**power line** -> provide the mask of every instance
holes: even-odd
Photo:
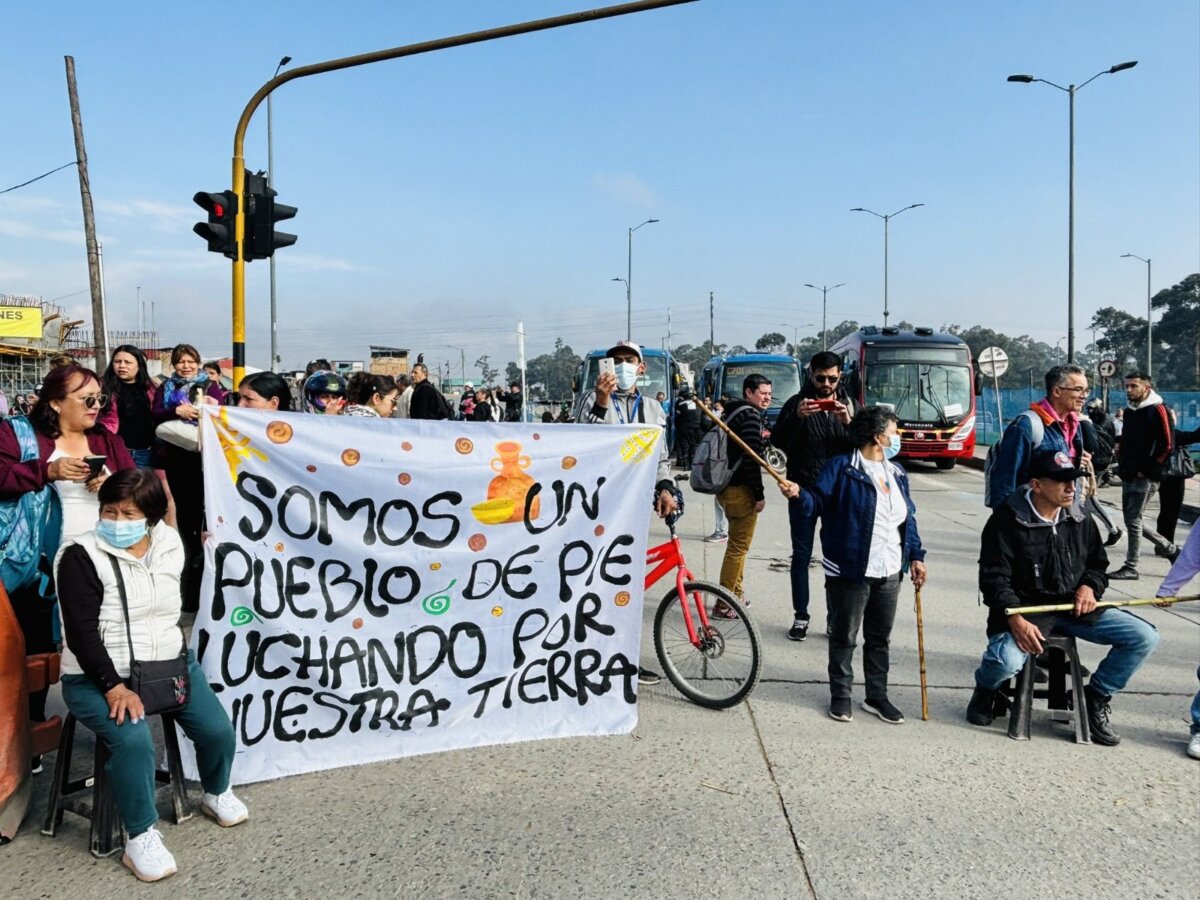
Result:
[[[0,191],[0,195],[26,186],[64,169],[77,164],[75,160],[51,170],[25,182]]]

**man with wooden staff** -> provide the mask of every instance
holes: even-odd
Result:
[[[992,724],[998,687],[1022,670],[1029,654],[1041,654],[1045,635],[1054,632],[1111,647],[1084,689],[1093,742],[1113,747],[1121,741],[1109,723],[1111,697],[1121,690],[1158,644],[1159,636],[1154,626],[1123,609],[1095,608],[1108,584],[1106,572],[1108,561],[1096,524],[1074,505],[1076,481],[1082,474],[1065,450],[1040,450],[1030,458],[1029,481],[993,512],[982,533],[979,584],[988,609],[988,644],[975,675],[976,686],[967,710],[968,722],[982,727]],[[1006,608],[1070,602],[1071,613],[1006,614]]]

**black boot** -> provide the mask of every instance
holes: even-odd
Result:
[[[994,709],[997,691],[989,689],[976,685],[967,709],[967,721],[974,725],[983,727],[990,726],[994,720]]]
[[[1110,697],[1103,695],[1089,684],[1084,689],[1086,701],[1087,713],[1093,742],[1106,746],[1117,746],[1120,742],[1120,738],[1110,726]]]

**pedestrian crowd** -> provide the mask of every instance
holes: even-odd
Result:
[[[127,834],[123,861],[139,879],[157,880],[175,872],[175,862],[155,826],[155,754],[146,718],[162,709],[143,671],[147,664],[175,666],[177,720],[195,744],[203,791],[201,810],[224,827],[247,820],[248,810],[229,788],[235,747],[232,726],[183,640],[179,617],[199,609],[205,518],[198,422],[204,404],[372,418],[514,422],[524,418],[521,385],[465,387],[455,406],[432,383],[423,361],[399,377],[358,371],[344,378],[325,359],[311,362],[295,396],[288,380],[270,371],[247,375],[232,393],[193,346],[181,343],[170,352],[171,374],[156,383],[143,355],[134,345],[119,346],[102,376],[64,357],[47,372],[35,397],[0,425],[0,524],[7,532],[0,574],[31,654],[62,649],[63,695],[69,710],[109,748],[112,786]],[[1089,389],[1085,370],[1068,364],[1046,372],[1044,396],[1009,424],[988,461],[986,503],[991,510],[980,544],[979,589],[987,611],[985,648],[976,671],[966,719],[986,728],[1004,707],[1003,688],[1056,633],[1110,647],[1085,687],[1087,717],[1096,743],[1116,745],[1110,705],[1160,642],[1153,624],[1125,609],[1098,606],[1110,582],[1140,579],[1142,538],[1174,564],[1157,596],[1172,597],[1200,570],[1200,529],[1193,528],[1184,547],[1175,544],[1176,524],[1191,461],[1185,450],[1200,434],[1179,430],[1146,373],[1132,372],[1124,379],[1128,404],[1117,418],[1086,402]],[[765,422],[774,386],[763,374],[747,375],[740,396],[705,402],[684,386],[672,401],[638,391],[645,365],[640,345],[623,339],[608,350],[598,377],[575,405],[574,422],[590,425],[674,426],[674,464],[695,473],[710,437],[728,433],[727,473],[711,490],[719,522],[706,540],[726,544],[719,582],[745,605],[745,566],[766,499],[762,457],[779,459],[779,490],[787,501],[791,544],[789,640],[806,641],[813,616],[809,575],[815,557],[823,570],[831,719],[852,722],[853,659],[861,631],[865,689],[860,708],[892,725],[905,722],[888,693],[889,645],[903,580],[922,588],[929,576],[908,474],[896,460],[903,448],[896,414],[887,405],[857,407],[842,383],[843,359],[825,350],[811,357],[801,391],[785,399],[772,429]],[[683,497],[672,474],[672,449],[664,435],[650,507],[671,524],[682,511]],[[1096,496],[1096,485],[1120,478],[1123,528],[1111,522]],[[1191,755],[1200,758],[1200,692],[1192,707]],[[46,691],[29,696],[30,720],[45,721]],[[1111,572],[1106,551],[1126,536],[1125,560]],[[1013,609],[1056,603],[1069,611],[1024,614]],[[1147,502],[1156,492],[1161,502],[1157,522],[1146,521]],[[719,600],[709,614],[717,621],[739,613]],[[642,668],[639,681],[654,684],[658,674]]]

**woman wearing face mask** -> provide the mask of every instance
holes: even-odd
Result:
[[[177,526],[184,546],[186,559],[183,580],[183,608],[187,613],[198,610],[201,573],[203,559],[201,537],[204,525],[204,496],[201,457],[197,447],[200,406],[204,404],[220,404],[223,390],[202,370],[199,352],[190,344],[179,344],[172,351],[171,360],[175,373],[163,382],[156,392],[153,408],[155,419],[161,424],[157,432],[163,438],[166,427],[187,434],[191,440],[185,444],[168,438],[165,442],[163,464],[167,482],[175,502]]]
[[[866,691],[861,707],[889,724],[903,724],[904,716],[888,699],[889,644],[902,578],[908,570],[915,587],[920,588],[926,580],[925,553],[921,543],[905,470],[892,461],[901,449],[896,415],[883,406],[862,408],[849,423],[849,434],[856,451],[831,458],[811,488],[802,488],[790,482],[780,486],[786,496],[803,505],[805,515],[819,516],[828,605],[831,613],[828,668],[831,694],[829,716],[838,721],[851,721],[852,656],[861,625],[863,632]]]
[[[96,373],[74,364],[52,369],[45,377],[39,397],[26,420],[11,420],[0,425],[0,500],[19,500],[29,494],[27,515],[37,520],[30,531],[8,536],[13,545],[5,548],[17,555],[18,543],[43,559],[39,569],[48,575],[59,545],[93,529],[98,511],[97,491],[111,474],[135,466],[120,438],[96,424],[106,402]],[[53,652],[56,648],[54,632],[54,598],[51,587],[35,570],[18,583],[10,566],[0,565],[0,571],[15,615],[24,635],[26,654]],[[29,696],[29,718],[34,721],[45,721],[45,689]]]
[[[62,693],[68,709],[107,746],[112,756],[106,768],[128,837],[122,862],[142,881],[155,881],[173,874],[177,868],[156,827],[156,750],[140,697],[126,685],[131,661],[162,661],[179,656],[184,646],[179,621],[181,608],[180,575],[185,554],[178,534],[162,521],[167,502],[159,480],[150,472],[131,468],[108,479],[99,489],[99,522],[63,549],[56,570],[65,639],[62,657]],[[203,793],[200,810],[224,827],[247,821],[248,811],[228,787],[235,746],[234,729],[191,652],[187,652],[190,696],[176,719],[195,746]]]
[[[249,408],[279,411],[292,411],[292,397],[290,388],[284,378],[276,373],[268,372],[259,372],[244,377],[239,386],[237,406],[244,408]]]

